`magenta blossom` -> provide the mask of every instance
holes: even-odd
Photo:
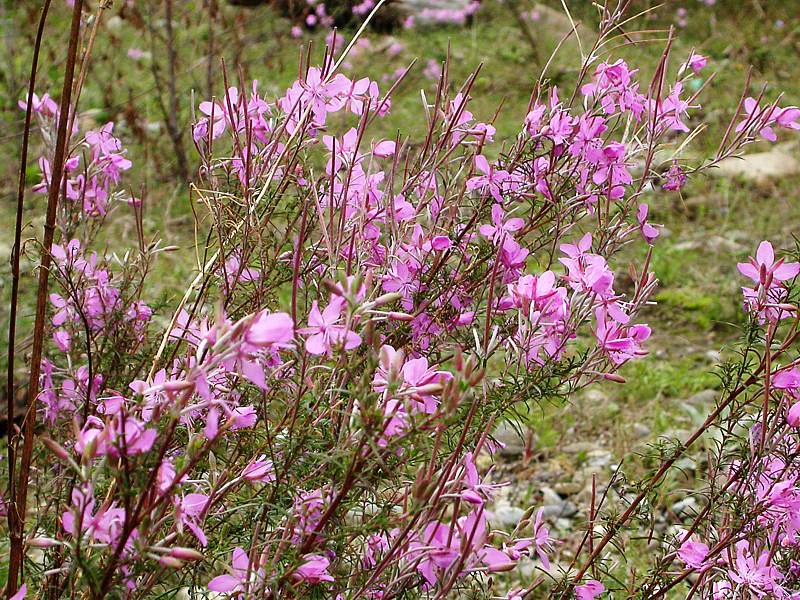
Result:
[[[303,557],[305,562],[292,573],[292,578],[304,582],[312,584],[317,584],[323,582],[333,582],[334,579],[327,570],[330,564],[329,559],[320,555],[310,554]]]
[[[591,580],[586,583],[575,588],[576,600],[593,600],[604,592],[605,592],[605,588],[603,584],[596,580]]]
[[[646,221],[649,209],[648,205],[643,203],[639,205],[637,213],[637,219],[639,223],[639,229],[642,236],[648,244],[652,245],[661,232],[657,229],[661,226],[651,224]]]
[[[709,545],[696,541],[693,536],[685,540],[681,545],[677,552],[678,558],[688,567],[698,571],[707,569],[710,565],[706,562],[709,552]]]
[[[317,300],[313,302],[308,320],[309,326],[298,330],[300,334],[308,336],[305,343],[305,347],[308,352],[315,355],[332,355],[334,348],[340,346],[346,351],[358,347],[361,343],[360,336],[343,325],[339,324],[342,318],[342,310],[346,302],[344,298],[335,295],[327,306],[321,313],[318,307]]]
[[[254,574],[258,580],[263,576],[263,571],[260,570],[255,573],[251,572],[249,568],[249,558],[247,553],[240,547],[236,547],[233,551],[232,558],[232,563],[229,570],[230,574],[221,575],[214,578],[208,583],[208,589],[215,592],[225,593],[244,592],[249,579],[252,581]]]
[[[692,70],[695,74],[699,74],[702,69],[705,68],[708,62],[708,57],[695,53],[693,50],[686,63],[682,66],[680,70],[683,71],[688,68]]]

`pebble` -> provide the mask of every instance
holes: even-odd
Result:
[[[693,517],[697,515],[699,511],[698,504],[695,498],[690,496],[673,504],[671,510],[680,517]]]
[[[492,524],[507,530],[513,530],[524,516],[526,511],[519,507],[513,506],[502,500],[496,504],[492,512],[493,515]]]
[[[493,438],[505,446],[499,450],[501,456],[511,457],[522,456],[525,446],[525,440],[517,429],[510,423],[505,421],[498,424],[492,435]]]

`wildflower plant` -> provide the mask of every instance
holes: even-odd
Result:
[[[650,82],[624,61],[603,55],[605,44],[625,17],[608,9],[574,90],[537,83],[515,139],[498,147],[494,126],[469,112],[476,73],[463,82],[451,82],[445,62],[434,97],[421,108],[428,127],[422,140],[373,138],[371,126],[391,111],[393,87],[337,71],[352,46],[326,53],[320,65],[302,64],[301,75],[279,98],[269,98],[256,83],[224,86],[219,97],[200,102],[192,134],[200,162],[190,190],[207,227],[195,276],[176,305],[156,307],[147,290],[154,260],[171,246],[144,240],[141,223],[149,199],[129,196],[122,182],[131,165],[111,123],[90,132],[70,124],[61,169],[50,165],[59,123],[75,121],[47,96],[34,97],[31,109],[44,139],[39,190],[57,195],[54,244],[41,250],[51,258],[48,321],[37,330],[48,339],[27,418],[46,427],[14,431],[9,442],[15,449],[26,436],[33,446],[33,470],[9,466],[12,491],[3,502],[24,561],[11,557],[8,592],[137,597],[178,594],[273,598],[528,597],[593,598],[615,590],[652,599],[682,584],[706,597],[791,597],[796,587],[800,491],[796,458],[800,392],[794,284],[800,265],[764,242],[740,270],[749,329],[739,360],[721,369],[724,393],[702,427],[675,447],[660,447],[654,472],[620,495],[621,508],[605,512],[608,494],[596,494],[579,548],[553,540],[541,510],[533,505],[509,534],[493,529],[492,498],[503,484],[490,469],[499,449],[493,427],[533,403],[565,399],[598,382],[625,383],[619,368],[646,354],[651,330],[641,317],[658,284],[650,262],[661,228],[650,221],[646,192],[659,184],[670,190],[759,138],[774,140],[777,129],[797,129],[800,110],[744,96],[714,157],[689,165],[679,151],[695,136],[699,99],[685,83],[708,65],[694,52],[671,77],[669,43]],[[699,495],[705,506],[663,550],[648,573],[624,571],[658,484],[693,443],[713,433],[715,445]],[[103,249],[97,238],[105,223],[123,210],[134,214],[139,244],[122,255]],[[501,574],[515,569],[524,556],[536,561],[538,572],[521,588],[507,589]],[[619,261],[623,247],[638,260],[628,271]],[[30,481],[32,496],[26,499],[20,477]],[[64,173],[54,192],[52,172]],[[619,481],[599,482],[610,491]]]

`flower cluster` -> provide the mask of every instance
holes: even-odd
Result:
[[[112,201],[121,199],[125,196],[116,190],[123,172],[132,168],[132,162],[125,156],[126,152],[121,143],[113,134],[114,122],[108,122],[99,129],[86,131],[81,140],[81,146],[87,150],[80,153],[76,151],[64,163],[65,179],[61,184],[65,190],[64,197],[86,215],[95,218],[101,218],[105,216]],[[51,133],[44,136],[46,140],[54,140],[53,132],[59,117],[58,107],[47,93],[40,98],[34,94],[31,109],[36,116],[42,131]],[[42,156],[38,161],[43,180],[32,188],[35,192],[47,193],[51,183],[51,163],[46,157]],[[27,102],[20,101],[19,105],[22,110],[27,110]],[[77,123],[71,133],[74,138],[78,133]]]

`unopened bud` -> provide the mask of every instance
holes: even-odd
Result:
[[[171,556],[167,555],[159,558],[159,564],[166,567],[171,568],[180,569],[184,567],[184,563],[180,560]]]
[[[478,385],[482,381],[485,376],[485,369],[482,368],[472,373],[468,381],[470,387],[474,387]]]
[[[81,464],[88,465],[91,461],[94,458],[97,446],[97,436],[90,438],[88,442],[85,445],[82,453],[81,454]]]
[[[205,557],[200,552],[191,548],[181,547],[174,547],[170,549],[169,556],[179,559],[186,560],[201,560]]]
[[[380,348],[379,353],[379,364],[383,367],[390,368],[390,360],[389,348],[385,345]]]
[[[409,322],[414,320],[414,316],[407,313],[392,311],[386,314],[389,320],[396,320],[400,321]]]
[[[464,375],[465,379],[469,379],[473,372],[475,367],[475,364],[472,357],[468,357],[465,363],[464,368]]]
[[[604,379],[612,382],[621,384],[625,384],[626,382],[625,378],[618,374],[614,373],[607,373],[603,375]]]
[[[193,388],[194,388],[194,383],[184,380],[174,380],[172,381],[168,381],[163,384],[163,388],[165,392],[178,392]]]
[[[402,299],[403,295],[398,292],[393,292],[384,294],[375,299],[373,303],[373,307],[378,307],[395,302]]]
[[[389,371],[391,380],[396,380],[398,375],[401,371],[403,365],[405,361],[405,354],[402,349],[395,352],[394,358],[391,362]]]
[[[448,386],[448,394],[445,403],[446,408],[449,413],[454,413],[461,401],[461,397],[459,393],[455,390],[455,386]]]
[[[424,475],[425,470],[421,469],[418,473],[412,492],[412,496],[415,500],[424,501],[427,497],[427,493],[430,482]]]
[[[433,394],[441,392],[443,388],[442,384],[438,383],[431,383],[415,388],[415,392],[419,394]]]
[[[499,572],[505,572],[513,570],[517,564],[509,559],[509,562],[501,563],[490,566],[489,571],[494,573]]]
[[[69,460],[69,455],[67,451],[59,444],[48,437],[42,436],[40,439],[50,452],[56,456],[59,460],[65,461]]]
[[[324,279],[322,282],[323,286],[332,294],[338,296],[342,296],[342,290],[340,286],[333,281],[329,279]]]
[[[61,545],[61,542],[52,538],[40,536],[32,538],[27,542],[28,546],[38,548],[47,548],[55,546]]]

